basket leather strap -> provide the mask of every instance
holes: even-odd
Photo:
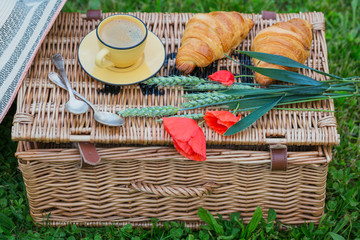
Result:
[[[102,20],[102,11],[100,10],[88,10],[86,16],[86,20]]]
[[[271,161],[271,170],[274,171],[286,171],[287,169],[287,146],[282,144],[273,144],[275,145],[270,145]]]
[[[271,19],[276,20],[276,12],[270,11],[263,11],[261,12],[262,18],[263,19]]]
[[[78,142],[77,145],[78,148],[81,156],[81,159],[80,168],[84,168],[89,167],[96,165],[100,162],[101,159],[98,153],[94,144],[93,143],[83,142]]]

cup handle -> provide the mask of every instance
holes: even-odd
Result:
[[[108,49],[104,48],[97,53],[95,60],[95,64],[99,67],[102,68],[106,68],[112,66],[114,66],[114,63],[111,61],[105,58],[110,52]]]

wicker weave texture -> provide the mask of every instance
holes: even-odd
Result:
[[[43,43],[36,57],[18,94],[17,109],[12,134],[13,140],[62,143],[66,142],[89,141],[99,143],[146,144],[155,144],[166,145],[171,144],[171,139],[157,119],[139,117],[127,119],[124,127],[108,127],[95,122],[92,111],[78,117],[65,111],[64,106],[68,99],[68,94],[50,82],[47,78],[48,71],[56,71],[51,61],[51,54],[60,53],[64,56],[66,69],[73,87],[101,109],[113,112],[132,107],[159,106],[169,105],[180,106],[184,100],[181,96],[185,93],[182,88],[170,87],[163,89],[164,94],[143,94],[148,91],[138,84],[129,86],[108,86],[89,77],[78,63],[77,52],[81,39],[98,25],[98,20],[87,21],[84,15],[76,13],[61,13]],[[333,112],[274,110],[264,116],[249,128],[231,137],[222,137],[203,125],[208,145],[251,145],[268,144],[272,138],[281,138],[283,143],[290,145],[336,145],[339,141],[336,126],[336,121]],[[179,74],[174,67],[176,53],[180,45],[186,22],[194,15],[190,13],[131,13],[143,20],[147,25],[150,31],[154,32],[162,41],[165,47],[167,58],[164,65],[158,75],[165,76]],[[279,21],[284,21],[297,17],[305,18],[314,25],[314,39],[307,65],[323,71],[328,71],[324,20],[323,13],[314,12],[309,13],[277,14],[277,20],[265,20],[258,14],[245,14],[254,20],[255,25],[246,39],[237,49],[250,50],[250,45],[257,32]],[[197,69],[193,74],[198,76],[205,77],[217,70],[227,69],[236,75],[248,73],[246,69],[227,59],[222,59],[203,69]],[[314,109],[335,110],[332,101],[321,101],[287,106],[307,109]],[[324,80],[324,76],[302,69],[302,73],[320,80]],[[232,53],[233,58],[250,63],[250,59],[238,54]],[[104,17],[114,13],[105,13]]]
[[[197,215],[198,207],[203,207],[215,214],[222,214],[227,219],[232,212],[241,212],[241,216],[248,222],[257,206],[260,206],[266,215],[269,208],[275,209],[279,220],[288,224],[300,224],[304,221],[318,223],[323,213],[325,198],[325,191],[328,163],[331,158],[331,152],[329,148],[316,147],[312,150],[304,151],[288,151],[288,171],[270,171],[270,155],[268,151],[221,149],[208,149],[208,159],[204,162],[191,161],[182,157],[172,148],[164,146],[144,147],[107,147],[97,148],[102,161],[99,165],[88,168],[79,169],[81,157],[77,148],[62,147],[46,144],[20,142],[17,154],[20,169],[23,175],[30,207],[30,213],[36,223],[44,224],[50,211],[49,223],[53,225],[64,225],[70,222],[85,226],[120,225],[131,223],[137,226],[150,227],[151,218],[157,218],[161,221],[184,221],[188,227],[199,228],[201,223]]]

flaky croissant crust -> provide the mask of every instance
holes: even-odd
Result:
[[[236,12],[230,12],[216,11],[218,12],[203,13],[197,14],[192,17],[186,25],[182,40],[181,45],[176,58],[176,68],[186,74],[190,73],[196,66],[201,67],[205,67],[214,61],[224,57],[224,53],[229,54],[231,50],[237,47],[246,37],[254,24],[252,20],[247,18]]]
[[[295,18],[297,19],[292,19],[286,22],[280,22],[260,31],[256,36],[252,44],[251,49],[252,51],[261,52],[283,56],[299,62],[303,64],[310,55],[310,50],[313,37],[312,32],[312,25],[307,20]],[[292,71],[297,71],[297,69],[272,64],[255,59],[253,59],[254,65],[258,67],[282,69]],[[262,85],[268,85],[274,82],[275,80],[255,72],[255,77],[257,82]]]

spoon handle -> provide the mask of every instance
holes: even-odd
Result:
[[[69,90],[65,84],[63,79],[56,73],[54,72],[50,72],[48,75],[49,78],[53,83],[62,88],[69,91]],[[75,90],[76,89],[70,88],[70,91],[75,95],[85,102],[95,111],[97,111],[97,108],[88,100]]]
[[[56,68],[58,69],[62,77],[62,81],[66,84],[66,87],[69,93],[70,99],[73,98],[75,98],[72,90],[74,90],[71,86],[66,74],[64,66],[64,60],[61,54],[54,54],[53,56],[52,54],[52,59]]]

